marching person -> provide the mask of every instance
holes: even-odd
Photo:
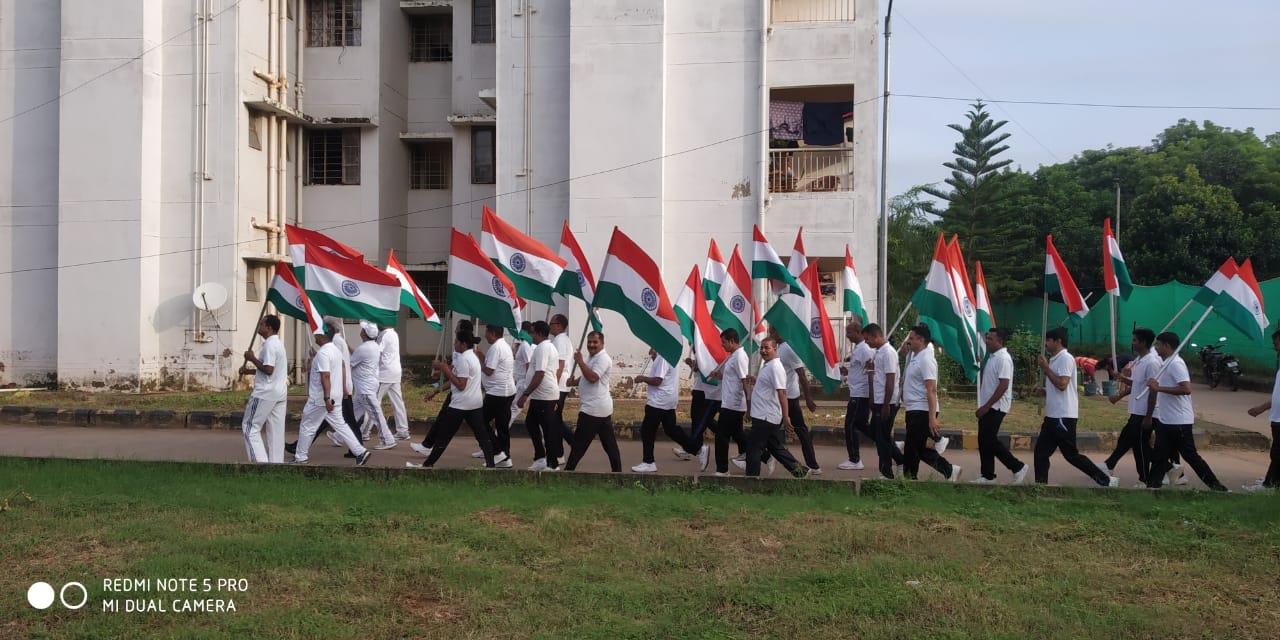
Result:
[[[890,344],[881,327],[875,323],[869,323],[863,330],[864,339],[875,353],[867,365],[872,374],[872,425],[879,460],[878,465],[882,478],[891,479],[895,478],[895,467],[900,474],[904,460],[903,455],[892,439],[892,431],[899,407],[900,397],[898,382],[899,367],[897,350]]]
[[[432,428],[434,435],[430,453],[422,464],[406,461],[406,467],[432,469],[447,448],[463,421],[469,426],[482,449],[485,468],[495,468],[494,452],[490,436],[483,422],[482,367],[473,347],[481,341],[468,330],[459,330],[455,337],[454,347],[455,353],[451,364],[439,358],[432,367],[446,378],[451,388],[448,404],[439,420]]]
[[[613,402],[611,395],[611,380],[612,360],[604,349],[605,341],[604,335],[598,331],[591,331],[587,336],[587,347],[588,357],[584,359],[580,351],[574,354],[579,376],[569,379],[569,385],[579,387],[580,407],[574,435],[574,442],[565,469],[573,472],[598,434],[613,473],[620,473],[622,469],[620,454],[612,424]]]
[[[511,408],[515,399],[516,387],[513,375],[513,356],[511,348],[504,339],[504,327],[490,324],[485,328],[485,340],[489,346],[484,355],[483,378],[484,403],[483,410],[484,428],[491,433],[496,465],[500,468],[509,468],[513,466],[510,456],[510,434]]]
[[[573,442],[572,432],[563,419],[563,413],[569,392],[568,380],[570,373],[574,350],[571,341],[566,332],[568,320],[564,314],[556,314],[551,317],[549,324],[551,343],[556,349],[558,366],[556,378],[559,391],[559,398],[555,410],[555,417],[565,444],[571,446]]]
[[[729,443],[743,438],[743,420],[748,407],[746,394],[749,360],[740,342],[740,337],[735,329],[730,328],[721,332],[721,343],[728,356],[717,372],[713,373],[713,377],[718,377],[721,391],[721,401],[720,414],[715,435],[715,448],[716,476],[729,476]]]
[[[1046,332],[1044,342],[1049,358],[1040,354],[1038,364],[1045,377],[1044,386],[1046,399],[1045,414],[1034,451],[1034,465],[1035,483],[1047,484],[1051,457],[1055,451],[1060,451],[1066,460],[1102,487],[1118,487],[1118,479],[1111,477],[1078,451],[1076,443],[1078,412],[1077,371],[1076,361],[1067,349],[1068,337],[1066,328],[1056,327]]]
[[[279,316],[268,314],[263,316],[257,327],[257,334],[264,339],[256,356],[250,349],[244,353],[245,364],[239,371],[240,375],[254,375],[253,387],[244,412],[242,427],[249,461],[257,463],[283,463],[285,422],[288,386],[287,355],[282,342],[278,336],[281,324]],[[266,442],[262,439],[265,427]]]
[[[800,445],[805,464],[812,475],[820,475],[822,471],[817,460],[812,438],[800,403],[803,397],[805,407],[811,413],[816,412],[817,406],[811,395],[811,389],[803,362],[789,344],[783,339],[774,326],[770,326],[769,333],[777,346],[777,356],[786,374],[788,413],[793,430]]]
[[[1195,418],[1191,396],[1189,369],[1178,353],[1181,338],[1172,332],[1164,332],[1155,337],[1155,350],[1164,363],[1146,383],[1149,390],[1147,399],[1148,413],[1143,426],[1155,425],[1157,455],[1147,478],[1148,488],[1159,488],[1167,472],[1172,468],[1171,455],[1176,450],[1210,490],[1228,491],[1196,450],[1192,430]]]
[[[352,395],[353,391],[349,348],[345,339],[345,329],[343,321],[339,318],[331,316],[323,316],[322,321],[323,326],[329,329],[332,336],[332,343],[342,358],[342,363],[344,386],[341,404],[341,412],[344,419],[359,442],[363,443],[364,439],[360,432],[355,413]],[[315,435],[326,434],[334,447],[343,447],[341,441],[331,430],[332,425],[326,420],[319,427]],[[290,453],[296,454],[297,441],[285,445],[285,449]],[[355,452],[350,450],[343,457],[350,458],[355,458]]]
[[[527,372],[532,356],[533,348],[528,337],[532,334],[532,321],[523,321],[521,325],[521,334],[512,336],[515,341],[513,348],[513,380],[518,389],[525,381]],[[511,408],[511,414],[509,424],[514,424],[523,409],[513,401]]]
[[[351,354],[351,364],[354,413],[363,417],[363,426],[361,430],[368,434],[375,426],[382,442],[373,448],[379,450],[394,448],[398,443],[388,425],[380,404],[377,400],[379,363],[381,354],[380,346],[377,341],[379,331],[376,324],[363,320],[360,324],[362,342]]]
[[[903,472],[906,479],[917,479],[920,461],[925,462],[950,482],[957,482],[961,474],[961,467],[950,463],[933,448],[926,444],[931,435],[935,440],[939,438],[937,419],[939,408],[937,393],[938,367],[934,350],[931,341],[931,331],[927,325],[919,324],[910,330],[906,342],[908,354],[903,376],[902,400],[905,411],[906,430]]]
[[[760,345],[762,363],[748,402],[748,413],[751,418],[751,426],[747,434],[746,476],[759,477],[763,454],[767,451],[796,478],[805,478],[809,473],[809,469],[801,464],[792,456],[783,443],[784,429],[792,425],[788,413],[786,370],[778,358],[776,342],[771,338],[765,338]]]
[[[1270,452],[1270,462],[1266,475],[1257,482],[1243,487],[1246,491],[1255,492],[1280,488],[1280,369],[1278,369],[1276,375],[1270,400],[1249,409],[1249,415],[1255,417],[1268,413],[1272,437]],[[1280,329],[1271,335],[1274,350],[1280,357]]]
[[[975,412],[978,423],[978,442],[980,461],[980,476],[970,482],[976,484],[987,484],[995,481],[995,461],[999,460],[1013,475],[1012,484],[1022,484],[1030,467],[1015,457],[999,439],[999,432],[1003,421],[1011,409],[1014,368],[1013,359],[1006,347],[1010,331],[1000,327],[991,327],[984,336],[987,356],[980,369],[979,392],[977,398],[978,407]]]
[[[534,461],[528,470],[535,471],[559,471],[559,463],[563,456],[562,442],[558,424],[555,419],[555,406],[559,401],[559,392],[556,377],[558,355],[549,338],[549,325],[543,321],[533,322],[530,333],[535,344],[523,384],[523,391],[517,401],[517,406],[523,408],[527,405],[526,427],[534,448]]]
[[[363,467],[372,453],[363,447],[346,422],[339,408],[343,390],[345,386],[343,360],[332,340],[332,327],[325,325],[321,333],[315,334],[314,340],[318,348],[312,360],[308,383],[308,399],[303,408],[294,460],[294,464],[307,464],[309,460],[309,451],[321,423],[328,422],[339,441],[355,455],[355,464]]]
[[[1125,454],[1132,450],[1139,485],[1146,486],[1154,452],[1149,443],[1151,432],[1143,427],[1146,415],[1147,398],[1139,398],[1141,389],[1147,388],[1147,381],[1154,376],[1160,365],[1160,359],[1153,348],[1155,334],[1150,328],[1138,327],[1131,333],[1131,348],[1136,357],[1132,362],[1131,368],[1127,374],[1122,370],[1116,374],[1116,378],[1124,386],[1108,399],[1113,405],[1128,396],[1128,419],[1120,432],[1114,449],[1102,465],[1109,475],[1116,476],[1116,467]]]
[[[690,408],[691,438],[696,441],[701,441],[706,431],[710,430],[713,434],[717,431],[717,423],[716,418],[719,412],[721,403],[721,393],[720,386],[716,380],[710,380],[703,377],[698,370],[695,360],[691,357],[685,359],[685,364],[691,368],[694,381],[692,387]],[[673,453],[678,459],[687,460],[693,457],[677,444],[673,449]]]
[[[641,427],[642,447],[642,462],[632,467],[632,471],[638,473],[652,473],[657,471],[654,455],[654,449],[657,430],[659,423],[668,437],[689,454],[697,456],[701,470],[705,470],[709,459],[709,447],[684,433],[677,423],[676,409],[678,398],[678,370],[661,357],[651,348],[648,352],[652,362],[645,376],[636,376],[635,381],[645,384],[647,398]]]
[[[874,431],[870,428],[871,396],[872,375],[867,366],[876,353],[864,339],[862,325],[859,320],[855,319],[846,324],[846,336],[853,347],[841,371],[845,375],[849,394],[844,424],[847,459],[837,466],[842,470],[860,470],[865,468],[860,458],[859,433],[876,442]]]
[[[391,400],[396,440],[405,440],[409,438],[409,424],[401,387],[402,373],[399,337],[393,325],[379,324],[380,332],[378,339],[380,347],[380,357],[378,379],[379,383],[378,398],[379,404],[389,395]]]
[[[421,443],[410,443],[410,449],[426,457],[430,457],[436,434],[435,427],[440,424],[445,412],[450,405],[450,401],[453,394],[453,385],[441,374],[438,380],[423,398],[425,402],[431,402],[442,390],[447,394],[441,403],[434,420],[428,428]],[[461,333],[474,334],[474,325],[471,320],[463,319],[457,322],[454,328],[455,337]],[[451,344],[449,348],[449,353],[436,355],[436,359],[450,364],[456,352]],[[434,365],[433,361],[433,371],[439,371]],[[483,457],[482,451],[478,457]]]

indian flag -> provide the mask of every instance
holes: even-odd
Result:
[[[977,311],[977,326],[979,334],[986,334],[992,327],[997,327],[989,297],[987,285],[980,261],[975,261],[975,292]]]
[[[566,266],[566,261],[543,244],[526,235],[499,217],[485,205],[482,210],[481,248],[503,271],[514,284],[519,295],[525,299],[553,305],[552,295],[556,290]]]
[[[804,364],[807,371],[815,376],[827,392],[833,391],[840,383],[838,346],[821,297],[816,262],[807,267],[798,280],[802,293],[783,292],[764,317],[793,350]]]
[[[1238,268],[1235,275],[1227,284],[1219,296],[1213,308],[1227,321],[1247,336],[1255,340],[1262,341],[1265,337],[1265,332],[1271,323],[1265,312],[1263,296],[1253,271],[1250,259],[1246,259]]]
[[[697,371],[706,380],[727,357],[727,353],[723,350],[718,331],[707,309],[707,304],[702,292],[702,282],[698,267],[695,265],[677,297],[674,310],[684,336],[690,346]]]
[[[751,268],[751,279],[768,279],[775,294],[788,289],[793,293],[799,293],[801,289],[796,279],[787,269],[758,226],[753,226],[753,256]]]
[[[388,263],[385,271],[398,279],[401,288],[400,297],[401,305],[409,309],[418,315],[432,328],[438,330],[442,328],[442,324],[438,315],[424,295],[395,256],[394,250],[390,250],[388,257]]]
[[[565,262],[565,267],[556,291],[562,295],[577,297],[585,302],[594,330],[601,331],[602,326],[592,307],[596,286],[596,282],[584,253],[565,220],[563,224],[558,256]]]
[[[394,325],[397,321],[400,304],[401,284],[395,277],[363,261],[346,258],[310,244],[305,248],[304,287],[311,301],[322,314],[349,319],[367,320],[386,325]]]
[[[974,302],[975,297],[971,283],[967,273],[967,267],[958,240],[958,236],[954,235],[948,245],[950,264],[949,269],[960,304],[960,310],[968,328],[967,338],[980,361],[985,354],[985,345],[978,331],[978,321],[976,309]]]
[[[1051,234],[1046,236],[1045,289],[1046,294],[1057,294],[1061,296],[1069,314],[1068,321],[1074,324],[1080,322],[1088,313],[1089,309],[1069,272],[1054,245]]]
[[[293,265],[294,273],[301,283],[305,283],[306,247],[310,246],[329,253],[345,258],[363,262],[365,257],[360,252],[349,246],[320,233],[292,225],[286,224],[287,251]]]
[[[502,270],[491,261],[472,237],[452,228],[447,283],[447,308],[463,315],[474,316],[484,323],[503,327],[518,335],[520,331],[523,302],[517,295],[515,286]]]
[[[803,227],[799,227],[790,258],[787,264],[787,271],[798,280],[800,276],[807,267],[808,262],[802,238]]]
[[[277,263],[274,277],[268,292],[268,299],[280,314],[302,320],[308,324],[313,333],[321,332],[321,316],[311,303],[306,293],[298,283],[291,269],[287,268],[283,263]]]
[[[932,260],[923,283],[912,296],[912,304],[918,311],[920,321],[930,327],[934,342],[960,365],[970,380],[976,380],[978,369],[976,353],[966,335],[969,329],[962,310],[962,304],[951,273],[950,254],[942,234],[938,235]]]
[[[756,326],[754,313],[755,309],[752,293],[752,279],[735,245],[728,264],[727,276],[719,288],[717,296],[712,306],[711,317],[720,330],[734,329],[749,352],[753,352],[756,346],[749,331]]]
[[[843,288],[843,301],[842,308],[844,312],[859,318],[864,325],[868,322],[868,316],[864,306],[862,289],[858,280],[854,263],[849,246],[845,245],[845,261],[842,274]]]
[[[1207,281],[1195,295],[1193,299],[1206,307],[1214,305],[1217,301],[1218,297],[1238,272],[1239,266],[1233,257],[1229,257]]]
[[[1130,296],[1134,287],[1124,259],[1117,241],[1112,232],[1110,217],[1104,220],[1103,249],[1103,273],[1104,287],[1108,294],[1116,295],[1127,300]]]
[[[715,241],[711,238],[709,246],[707,260],[703,275],[702,286],[705,299],[710,300],[717,299],[720,287],[727,277],[727,269],[726,264]]]
[[[597,308],[611,309],[622,315],[634,335],[653,349],[669,363],[678,363],[683,350],[679,323],[662,282],[661,271],[651,256],[615,227],[597,288],[595,302]]]

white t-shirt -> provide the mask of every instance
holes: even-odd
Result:
[[[1192,425],[1195,421],[1195,416],[1191,396],[1159,393],[1156,400],[1156,404],[1153,414],[1153,418],[1162,424],[1174,426]],[[1157,384],[1161,387],[1176,387],[1181,383],[1190,381],[1189,371],[1183,359],[1175,353],[1170,359],[1164,369],[1157,378]]]
[[[704,380],[695,367],[694,377],[693,391],[701,391],[704,395],[705,399],[709,401],[719,401],[721,398],[721,387],[723,383],[717,384],[712,384]]]
[[[527,388],[535,374],[539,371],[545,373],[539,385],[529,397],[533,400],[559,400],[559,389],[556,379],[556,369],[558,365],[558,357],[557,352],[550,340],[544,340],[534,347],[521,392]]]
[[[260,368],[255,372],[251,397],[273,402],[287,399],[288,383],[287,356],[282,342],[277,335],[271,335],[264,340],[257,357],[264,365],[273,367],[273,373],[268,375]]]
[[[790,346],[789,343],[783,342],[777,349],[777,358],[781,363],[784,369],[786,377],[786,390],[788,399],[796,399],[802,396],[799,377],[797,369],[804,367],[804,363]]]
[[[896,349],[886,341],[880,348],[876,349],[873,360],[874,364],[873,389],[873,403],[878,405],[885,404],[884,392],[886,379],[888,374],[895,374],[895,380],[892,391],[892,396],[888,404],[895,405],[900,403],[900,381],[898,355]]]
[[[351,373],[350,354],[351,352],[345,339],[343,333],[339,332],[333,336],[332,343],[337,347],[338,351],[342,358],[344,366],[344,393],[348,395],[353,393],[353,377]]]
[[[1131,376],[1132,384],[1128,398],[1128,410],[1130,414],[1135,415],[1145,416],[1150,398],[1149,392],[1144,394],[1143,390],[1147,390],[1147,381],[1154,377],[1159,368],[1162,361],[1154,349],[1150,349],[1147,354],[1133,361],[1133,366],[1131,370]],[[1141,398],[1137,397],[1141,394]]]
[[[647,384],[647,405],[661,410],[672,410],[676,408],[678,397],[678,370],[665,361],[662,357],[658,356],[652,362],[645,377],[661,378],[661,383],[657,385]]]
[[[918,353],[908,354],[904,374],[902,398],[905,411],[929,411],[928,392],[925,381],[932,380],[936,383],[938,376],[938,366],[932,345],[928,345]]]
[[[998,387],[1001,380],[1008,380],[1009,384],[1000,399],[992,405],[991,409],[1007,414],[1011,409],[1012,387],[1012,381],[1014,373],[1014,366],[1012,358],[1007,349],[1003,347],[989,355],[980,373],[980,392],[977,399],[977,404],[980,408],[990,400]]]
[[[1280,423],[1280,369],[1278,369],[1273,387],[1273,391],[1271,397],[1271,406],[1269,414],[1269,421],[1273,423]]]
[[[552,337],[551,341],[556,350],[559,364],[558,366],[562,365],[562,369],[558,378],[558,388],[561,393],[570,391],[567,383],[572,366],[573,356],[573,349],[572,344],[567,334],[563,332]]]
[[[786,373],[780,359],[776,357],[763,363],[759,371],[755,385],[752,391],[750,417],[754,419],[759,419],[772,424],[781,424],[782,418],[782,411],[776,391],[786,389]]]
[[[485,394],[500,397],[509,397],[516,393],[513,375],[513,356],[510,346],[503,340],[497,340],[485,351],[484,362],[485,368],[493,370],[493,375],[484,375],[482,388]]]
[[[846,377],[850,398],[871,398],[869,384],[867,379],[866,366],[867,362],[873,359],[876,352],[864,341],[860,342],[853,348],[847,361],[846,367],[848,372]]]
[[[323,405],[326,399],[324,393],[320,373],[330,373],[330,392],[329,397],[340,405],[342,398],[344,385],[343,362],[337,347],[330,341],[319,348],[312,359],[311,369],[308,386],[308,401]]]
[[[1066,389],[1060,391],[1046,376],[1044,383],[1046,394],[1045,416],[1051,418],[1078,418],[1077,368],[1074,358],[1067,349],[1063,349],[1049,360],[1050,369],[1058,376],[1069,376],[1069,381]]]
[[[402,378],[402,371],[400,357],[400,351],[398,335],[393,328],[387,328],[380,333],[378,339],[380,346],[380,357],[378,379],[380,383],[400,383]]]
[[[454,354],[452,366],[456,377],[468,379],[465,386],[460,390],[451,385],[450,407],[460,410],[469,410],[480,409],[483,405],[482,379],[483,373],[479,360],[473,348],[463,352]]]
[[[613,412],[613,403],[611,395],[611,377],[612,359],[603,349],[596,354],[586,358],[586,367],[599,376],[597,382],[592,383],[579,373],[580,412],[592,417],[605,418],[611,416]]]
[[[736,351],[729,355],[722,367],[721,387],[722,409],[745,412],[747,408],[746,398],[742,383],[742,379],[747,376],[749,363],[743,347],[739,347]]]
[[[533,347],[528,343],[523,341],[519,341],[514,353],[513,364],[513,379],[517,385],[521,385],[525,382],[528,369],[532,356]],[[516,393],[520,393],[519,388]]]
[[[378,383],[379,362],[381,354],[379,345],[375,340],[363,341],[351,355],[351,365],[354,393],[359,394],[377,394],[379,382]]]

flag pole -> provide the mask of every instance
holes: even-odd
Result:
[[[1190,343],[1190,338],[1207,318],[1214,309],[1210,305],[1182,339],[1178,347],[1169,359],[1165,360],[1161,367],[1153,377],[1157,377],[1162,374],[1167,367],[1173,356],[1177,354]],[[1144,388],[1135,398],[1135,400],[1140,400],[1146,396],[1148,389]]]
[[[592,314],[589,308],[578,345],[577,350],[580,353],[585,341],[585,339],[589,332]],[[577,359],[574,358],[568,378],[571,379],[576,371]]]
[[[254,328],[250,342],[247,350],[251,352],[258,336],[257,328],[259,324],[261,324],[263,318],[265,317],[267,308],[271,301],[267,300],[263,304],[260,310],[257,320],[254,324]],[[249,361],[245,360],[246,364]]]
[[[886,334],[890,336],[895,332],[904,319],[906,314],[913,306],[911,301],[908,301],[906,305]]]
[[[1117,359],[1116,329],[1116,301],[1117,295],[1108,295],[1110,302],[1110,314],[1111,352],[1111,364],[1118,377],[1119,371],[1119,367]]]
[[[1195,301],[1193,296],[1193,298],[1187,301],[1183,306],[1167,323],[1158,333],[1162,333],[1169,330],[1169,329],[1176,321],[1191,305]]]
[[[1049,304],[1048,296],[1046,288],[1042,295],[1043,299],[1042,322],[1041,341],[1041,355],[1044,356],[1046,352],[1046,348],[1043,341],[1044,336],[1047,332],[1047,328]]]

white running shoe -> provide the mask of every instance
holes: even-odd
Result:
[[[1113,476],[1109,478],[1107,488],[1116,488],[1120,486],[1120,478]]]
[[[727,472],[718,472],[718,471],[714,473],[715,478],[716,477],[729,477],[731,473]]]
[[[429,456],[431,454],[432,448],[423,446],[419,443],[410,443],[410,448],[415,452],[425,456]]]
[[[1189,480],[1188,476],[1185,472],[1183,465],[1179,464],[1174,466],[1172,473],[1176,476],[1175,485],[1184,485],[1188,484]]]
[[[843,470],[861,470],[865,468],[865,465],[860,461],[855,461],[847,460],[838,464],[838,469]]]
[[[952,465],[952,469],[951,474],[947,477],[948,481],[954,483],[958,482],[962,472],[962,468],[958,465]]]
[[[739,454],[733,458],[734,461],[745,462],[746,457],[746,453],[741,453]]]
[[[309,459],[304,458],[300,459],[295,457],[291,463],[291,464],[296,465],[305,465],[309,464]]]
[[[547,469],[547,463],[546,458],[540,458],[536,459],[528,469],[530,471],[541,471]]]
[[[481,450],[476,450],[478,451],[474,451],[471,455],[472,458],[481,459],[484,457],[484,452]]]
[[[682,447],[678,446],[673,446],[673,452],[676,458],[680,460],[685,461],[692,459],[694,456],[685,451]]]
[[[809,475],[822,475],[822,469],[820,468],[810,468],[808,474]]]
[[[407,440],[410,438],[410,434],[406,431],[407,432],[399,432],[394,435],[396,440]]]
[[[1095,466],[1101,471],[1110,476],[1115,475],[1112,470],[1112,469],[1106,466],[1105,462],[1095,462]]]
[[[422,463],[418,463],[411,461],[405,461],[405,467],[415,469],[424,469],[428,470],[433,468]]]
[[[905,451],[904,445],[904,441],[895,441],[894,443],[897,448],[901,451]]]
[[[980,476],[967,482],[971,484],[983,485],[990,484],[995,484],[994,480]]]
[[[746,466],[745,459],[741,460],[737,458],[731,459],[732,464],[741,470],[745,470]]]
[[[393,440],[392,442],[388,443],[381,443],[371,448],[378,450],[385,450],[395,448],[399,443]]]
[[[705,472],[708,467],[710,459],[710,450],[708,445],[704,444],[698,452],[697,457],[700,469],[700,472]]]
[[[773,476],[775,472],[776,468],[776,458],[772,457],[771,456],[767,464],[767,471],[769,476]]]
[[[1253,484],[1243,485],[1242,488],[1245,492],[1252,493],[1273,491],[1274,487],[1268,487],[1260,481]]]
[[[1017,485],[1023,484],[1030,468],[1031,465],[1023,464],[1022,468],[1014,474],[1012,484]]]
[[[656,473],[657,468],[655,463],[645,463],[643,462],[634,466],[630,469],[636,473]]]
[[[500,468],[513,468],[513,463],[509,455],[502,453],[499,458],[495,459],[495,467]]]
[[[939,455],[943,455],[947,448],[950,442],[950,438],[944,436],[935,442],[934,448],[935,452]]]

